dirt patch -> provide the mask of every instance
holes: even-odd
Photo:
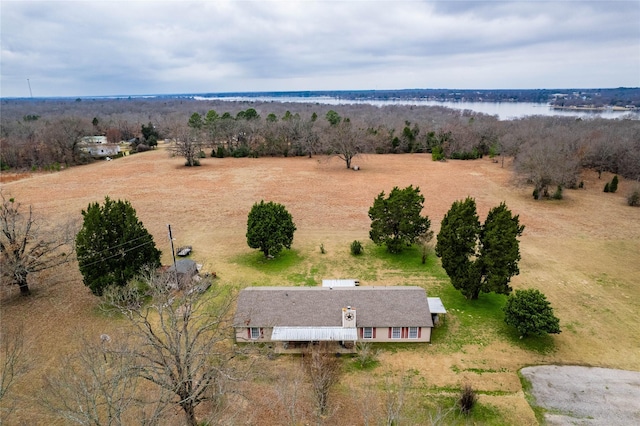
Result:
[[[640,423],[640,372],[611,369],[576,366],[561,366],[550,365],[523,368],[520,373],[532,384],[531,392],[539,406],[546,410],[545,419],[549,425],[628,425]]]

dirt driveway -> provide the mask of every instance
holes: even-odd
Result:
[[[536,400],[536,404],[546,410],[545,418],[548,425],[627,425],[640,424],[640,372],[601,368],[574,366],[563,366],[549,365],[523,368],[520,373],[532,384],[531,392]]]

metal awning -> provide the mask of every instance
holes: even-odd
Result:
[[[275,326],[272,331],[271,341],[357,341],[357,328],[331,327],[293,327]]]
[[[446,314],[446,310],[440,298],[436,297],[428,297],[427,299],[428,301],[429,309],[432,314]]]

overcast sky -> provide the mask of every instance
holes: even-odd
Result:
[[[614,1],[307,1],[74,1],[1,1],[1,68],[0,97],[29,97],[29,83],[34,97],[124,95],[264,91],[430,88],[492,89],[640,87],[640,0]]]

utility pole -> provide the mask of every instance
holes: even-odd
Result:
[[[33,98],[32,92],[29,79],[27,78],[28,85],[30,93],[30,97]]]
[[[172,235],[171,226],[170,224],[167,225],[168,229],[168,233],[171,246],[173,261],[174,271],[175,275],[176,287],[178,289],[180,288],[178,278],[178,273],[176,263],[176,259],[175,252]]]

